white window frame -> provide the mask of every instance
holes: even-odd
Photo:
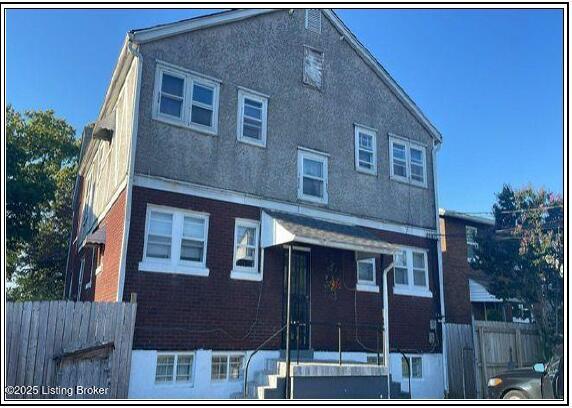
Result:
[[[233,268],[231,271],[231,279],[247,280],[254,281],[262,281],[262,275],[259,268],[260,248],[260,222],[255,220],[235,218],[233,254]],[[237,239],[237,232],[239,227],[255,228],[255,242],[254,249],[255,247],[254,266],[251,268],[236,265],[238,244]]]
[[[409,247],[401,247],[398,248],[406,253],[408,283],[406,284],[396,283],[394,277],[394,286],[393,290],[394,294],[401,295],[423,297],[432,298],[433,296],[429,286],[429,270],[427,250],[419,248]],[[414,285],[413,258],[413,252],[424,254],[425,274],[425,286]]]
[[[85,267],[85,257],[82,256],[80,263],[80,267],[78,279],[77,299],[77,301],[81,301],[81,297],[83,282],[83,278]]]
[[[424,367],[423,356],[421,355],[416,355],[406,354],[406,357],[409,362],[409,370],[411,374],[411,380],[423,380],[424,376]],[[412,368],[413,364],[413,359],[419,360],[421,363],[421,376],[419,377],[414,377]],[[404,381],[406,385],[409,378],[409,376],[406,376],[404,372],[403,371],[403,365],[402,366],[402,381]],[[404,356],[401,356],[401,364],[403,364],[403,360]]]
[[[396,135],[390,134],[389,141],[390,174],[391,179],[402,182],[421,187],[427,187],[427,172],[426,147],[422,144],[415,142],[409,140]],[[411,174],[411,148],[422,151],[423,165],[423,183],[412,179]],[[394,163],[393,148],[394,144],[404,145],[405,147],[406,165],[405,163],[406,171],[406,175],[405,177],[395,174],[394,169]]]
[[[97,246],[93,248],[94,254],[94,261],[96,266],[95,270],[95,274],[96,276],[100,274],[102,270],[103,258],[101,251],[102,250],[101,246]]]
[[[238,90],[237,135],[237,140],[241,142],[261,147],[266,147],[267,133],[267,123],[268,101],[268,97],[258,92],[253,91],[240,87]],[[258,102],[262,104],[261,121],[262,119],[261,128],[261,137],[260,142],[254,139],[243,135],[243,128],[245,99],[249,99]]]
[[[194,352],[158,352],[155,359],[155,372],[153,380],[154,385],[159,387],[166,386],[170,387],[177,386],[182,386],[189,387],[194,385],[195,372],[196,356]],[[171,381],[167,382],[156,382],[157,366],[157,361],[160,356],[174,356],[173,369],[173,373]],[[178,358],[181,356],[192,356],[191,373],[191,379],[188,381],[181,381],[177,382],[176,379],[177,374]]]
[[[227,382],[236,382],[241,381],[244,377],[244,373],[246,358],[246,354],[238,352],[214,352],[211,354],[211,358],[210,371],[211,369],[210,377],[210,381],[215,384]],[[212,363],[214,357],[226,357],[226,377],[223,379],[212,379]],[[231,357],[243,357],[242,364],[240,371],[239,378],[230,378],[230,363]]]
[[[218,135],[219,98],[220,90],[220,81],[210,77],[204,76],[174,65],[158,61],[156,67],[153,110],[153,118],[159,121],[173,125],[180,126],[211,135]],[[179,118],[169,115],[160,112],[160,108],[161,86],[163,77],[163,73],[180,78],[184,80],[183,89],[183,95],[181,111],[181,115]],[[198,84],[207,87],[213,88],[212,126],[207,126],[200,124],[191,122],[191,112],[193,104],[193,91],[194,84]],[[211,107],[195,102],[194,104],[198,106],[210,109]]]
[[[323,204],[328,204],[328,158],[327,154],[319,153],[315,151],[310,151],[298,148],[298,199]],[[308,177],[314,179],[323,181],[323,196],[320,197],[304,194],[303,189],[303,177]],[[321,162],[323,167],[323,177],[322,179],[310,176],[304,176],[303,167],[303,162],[305,158],[308,159]]]
[[[355,166],[357,171],[364,173],[373,175],[377,175],[377,133],[374,129],[366,127],[362,125],[354,124],[354,142],[355,146],[354,150],[355,154]],[[360,150],[364,150],[366,149],[361,149],[359,141],[359,134],[361,133],[372,137],[372,159],[373,161],[371,170],[370,168],[362,167],[360,164],[359,154]]]
[[[467,261],[469,262],[473,261],[473,258],[469,256],[469,247],[473,247],[473,250],[477,248],[479,244],[475,241],[470,241],[470,236],[469,231],[474,231],[474,236],[476,236],[478,232],[478,228],[471,226],[467,225],[465,228],[466,237],[467,253]]]
[[[149,272],[179,273],[184,274],[207,277],[209,274],[209,270],[206,265],[208,250],[209,218],[209,214],[200,212],[163,206],[148,204],[146,212],[146,219],[143,256],[142,260],[139,264],[139,270]],[[147,246],[150,223],[150,217],[152,211],[172,214],[171,252],[169,259],[155,258],[147,256]],[[204,242],[203,259],[201,262],[182,260],[180,258],[184,219],[187,216],[204,220]]]
[[[356,259],[356,290],[361,291],[368,292],[379,293],[379,287],[377,284],[376,261],[374,256],[370,258]],[[361,280],[359,276],[359,263],[365,263],[372,264],[373,268],[373,281]]]

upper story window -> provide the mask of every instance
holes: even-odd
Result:
[[[432,297],[429,287],[428,280],[428,264],[426,251],[409,248],[404,248],[394,254],[394,293],[399,294],[415,296]]]
[[[477,232],[477,228],[470,226],[466,226],[466,233],[467,255],[467,259],[470,263],[475,257],[475,252],[478,245],[476,241]]]
[[[390,137],[390,173],[392,179],[398,180],[425,187],[427,186],[426,173],[426,150],[424,146],[415,143],[404,139],[394,137]]]
[[[243,89],[239,89],[238,94],[238,116],[237,137],[240,141],[264,147],[266,146],[267,120],[267,114],[268,98],[260,94],[248,91]]]
[[[366,128],[362,126],[356,125],[355,128],[355,160],[356,170],[370,174],[377,174],[377,158],[376,133],[374,130]]]
[[[305,28],[310,31],[317,33],[321,33],[321,9],[305,9]]]
[[[143,259],[138,268],[143,271],[177,273],[184,273],[202,276],[208,276],[209,271],[206,267],[206,260],[209,216],[206,214],[149,205],[147,210],[146,231]]]
[[[155,384],[169,384],[192,383],[193,371],[194,354],[190,353],[182,353],[164,354],[162,353],[157,355],[155,377]]]
[[[231,274],[231,278],[237,279],[256,280],[261,280],[262,277],[259,271],[258,263],[259,255],[259,238],[260,224],[258,221],[242,219],[235,219],[234,245],[233,268]]]
[[[327,186],[328,182],[328,160],[327,155],[316,152],[311,152],[304,150],[298,150],[298,198],[319,203],[327,204],[328,200]]]
[[[185,126],[211,134],[217,134],[219,83],[215,81],[166,64],[158,63],[157,65],[155,95],[154,118],[168,123]]]
[[[323,53],[310,47],[304,46],[304,60],[303,83],[314,87],[320,89],[322,88],[323,60]]]

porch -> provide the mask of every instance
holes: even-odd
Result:
[[[383,325],[387,320],[387,273],[392,267],[392,257],[395,247],[364,228],[333,223],[297,215],[262,211],[261,238],[262,257],[265,250],[275,255],[282,253],[284,272],[282,303],[282,327],[250,354],[246,365],[244,383],[244,396],[273,398],[387,398],[391,384],[388,366],[388,327]],[[281,347],[280,358],[272,362],[265,372],[249,378],[249,362],[253,356],[276,338],[280,338]]]

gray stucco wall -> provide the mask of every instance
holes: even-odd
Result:
[[[322,16],[322,34],[317,34],[304,29],[304,10],[297,10],[291,15],[286,11],[272,13],[233,23],[183,34],[142,45],[143,75],[135,169],[136,173],[192,182],[297,203],[297,146],[304,146],[329,153],[329,200],[327,208],[354,215],[372,217],[380,220],[431,228],[435,227],[431,136],[340,35],[326,17]],[[221,79],[218,135],[214,136],[162,123],[152,118],[154,79],[157,59]],[[426,144],[428,189],[390,180],[389,149],[389,132]],[[269,95],[267,146],[262,148],[239,142],[236,135],[238,85]],[[354,161],[354,122],[377,129],[377,176],[357,173]],[[302,84],[304,44],[324,51],[323,89],[319,91]]]

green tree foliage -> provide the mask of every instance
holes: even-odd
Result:
[[[486,273],[491,279],[490,291],[502,300],[519,299],[531,308],[542,335],[545,355],[549,354],[553,346],[562,341],[563,329],[563,266],[564,248],[563,201],[561,196],[542,190],[536,190],[531,187],[515,190],[506,184],[499,194],[493,208],[495,219],[495,230],[477,236],[478,247],[472,267]]]
[[[52,110],[42,111],[26,111],[23,115],[8,105],[6,112],[7,178],[6,228],[7,278],[10,282],[8,292],[8,298],[23,300],[60,298],[63,291],[63,281],[72,216],[71,205],[79,151],[79,144],[75,137],[75,131],[65,120],[57,118]]]

